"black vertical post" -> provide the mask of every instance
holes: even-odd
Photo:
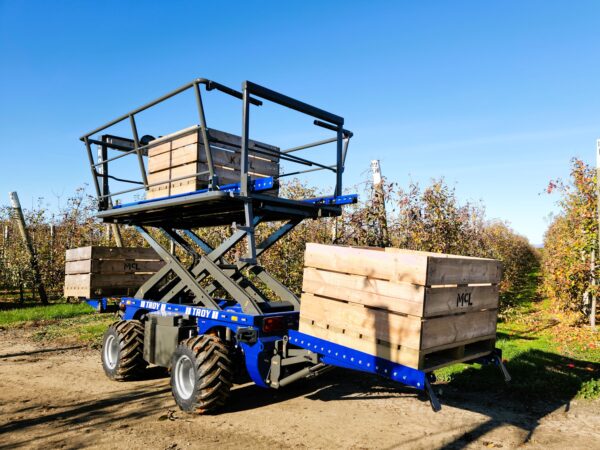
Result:
[[[97,170],[102,175],[101,192],[102,196],[99,202],[99,209],[104,210],[108,209],[109,194],[108,171],[108,163],[106,162],[108,155],[107,147],[104,143],[106,140],[106,136],[104,135],[100,138],[103,143],[101,146],[98,146],[98,162],[101,164]]]
[[[210,143],[208,137],[205,114],[202,101],[199,83],[196,81],[195,86],[196,101],[198,110],[200,125],[200,131],[206,154],[208,169],[209,167],[209,190],[212,190],[216,188],[218,184],[218,179],[214,171],[214,166],[212,158],[212,151],[210,147]]]
[[[241,147],[240,176],[240,189],[242,197],[248,197],[250,194],[250,180],[248,175],[249,165],[248,161],[249,133],[249,101],[250,95],[248,89],[247,82],[243,83],[243,107],[242,124]],[[240,260],[252,264],[256,264],[256,246],[255,242],[253,208],[252,201],[246,198],[244,206],[245,216],[245,227],[243,228],[247,235],[247,245],[248,253],[246,257]]]
[[[246,82],[243,83],[243,107],[242,124],[241,147],[241,154],[240,171],[241,175],[240,180],[241,185],[240,186],[242,196],[247,196],[249,191],[248,162],[249,132],[249,94]]]
[[[138,136],[138,132],[133,114],[129,116],[135,147],[135,148],[141,173],[143,182],[145,187],[148,188],[148,182],[144,163],[141,151],[139,149],[140,145]]]
[[[344,166],[343,143],[343,130],[342,126],[338,126],[337,133],[337,151],[336,158],[337,162],[336,177],[336,184],[335,195],[338,196],[342,195],[342,178]]]
[[[96,193],[99,200],[101,199],[101,195],[100,186],[98,180],[97,172],[94,159],[88,137],[84,137],[84,141],[86,146],[90,167],[92,173],[92,177]]]

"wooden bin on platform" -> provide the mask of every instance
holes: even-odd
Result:
[[[146,193],[146,199],[169,196],[199,190],[207,187],[209,174],[194,176],[198,173],[208,171],[207,158],[200,129],[195,126],[152,141],[148,148],[148,184],[166,182],[150,187]],[[207,129],[215,173],[218,178],[219,185],[223,185],[240,182],[241,138],[235,135],[212,129]],[[249,145],[249,174],[252,179],[268,177],[275,177],[279,175],[279,148],[266,144],[250,140]],[[177,180],[171,182],[167,180]]]
[[[90,246],[66,250],[66,255],[64,293],[64,297],[97,298],[116,296],[132,296],[142,284],[165,264],[152,248],[127,248]]]
[[[307,243],[299,331],[424,371],[430,371],[443,366],[489,354],[495,346],[498,300],[498,284],[501,279],[501,263],[495,260],[395,249],[357,248]]]

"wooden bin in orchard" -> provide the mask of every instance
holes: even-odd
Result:
[[[146,193],[147,199],[168,196],[195,191],[208,187],[209,174],[199,175],[194,175],[208,170],[207,158],[200,129],[195,126],[160,138],[150,142],[148,149],[148,182],[151,186]],[[212,159],[219,185],[223,185],[240,182],[241,138],[235,135],[212,129],[207,129],[208,137],[210,141]],[[266,144],[249,140],[249,175],[252,179],[268,177],[275,177],[279,175],[279,148]]]
[[[142,284],[165,264],[152,248],[127,248],[90,246],[66,250],[66,255],[64,293],[64,297],[98,298],[116,296],[132,296]]]
[[[396,249],[360,248],[314,244],[307,244],[300,314],[300,331],[317,337],[420,370],[429,371],[454,363],[489,354],[495,348],[497,312],[499,297],[498,284],[501,279],[502,264],[497,260]]]

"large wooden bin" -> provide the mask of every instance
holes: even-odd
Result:
[[[300,314],[300,331],[321,338],[421,370],[430,371],[443,366],[491,353],[495,345],[498,298],[498,284],[501,278],[501,264],[496,260],[395,249],[358,248],[312,244],[307,244]]]
[[[206,154],[201,133],[199,127],[192,127],[155,140],[150,143],[148,149],[148,184],[163,183],[150,187],[146,193],[146,198],[154,198],[196,191],[207,187],[209,174],[194,176],[198,173],[208,171]],[[240,182],[241,138],[235,135],[208,128],[207,132],[211,143],[211,153],[216,175],[220,185]],[[249,145],[249,174],[251,178],[275,177],[279,175],[279,148],[266,144],[250,140]],[[167,180],[177,180],[171,182]]]
[[[134,295],[138,288],[151,276],[165,264],[152,248],[127,248],[90,246],[66,250],[66,255],[64,297],[100,298],[114,296],[125,296]]]

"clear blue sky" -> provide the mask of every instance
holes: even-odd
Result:
[[[358,183],[363,177],[371,159],[381,159],[384,175],[404,186],[411,180],[427,183],[430,178],[442,176],[455,187],[461,200],[482,200],[490,217],[505,219],[534,243],[540,243],[555,199],[541,194],[550,178],[568,176],[570,158],[575,155],[593,163],[595,141],[600,135],[600,1],[525,1],[268,2],[34,1],[0,0],[0,203],[8,203],[8,190],[17,190],[25,207],[41,196],[52,206],[91,179],[79,135],[199,75],[236,87],[246,78],[345,116],[347,127],[356,132],[347,161],[346,184]],[[261,128],[259,137],[286,146],[294,140],[277,129]],[[194,121],[175,123],[180,113],[175,110],[163,122],[181,129]],[[234,108],[231,115],[239,127],[240,109]],[[144,128],[141,133],[160,134]]]

